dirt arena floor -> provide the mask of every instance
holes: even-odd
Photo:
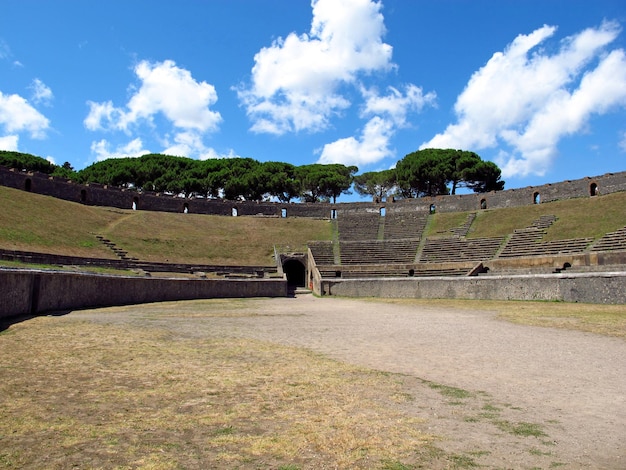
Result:
[[[309,349],[348,363],[388,372],[404,374],[417,380],[414,386],[424,388],[425,381],[469,391],[473,398],[453,406],[438,394],[424,395],[413,404],[428,421],[429,431],[443,438],[438,445],[450,453],[484,449],[489,453],[476,461],[494,468],[532,468],[534,457],[543,465],[566,468],[626,468],[626,340],[575,331],[517,325],[496,319],[494,312],[443,310],[439,308],[343,299],[318,298],[304,294],[296,298],[246,301],[244,309],[250,314],[172,321],[171,317],[151,316],[151,327],[165,328],[183,336],[225,336],[250,338]],[[500,432],[488,419],[472,419],[472,412],[483,418],[489,409],[497,409],[499,422],[537,423],[546,434],[541,439]],[[144,322],[145,310],[131,310],[130,314],[110,315],[78,311],[79,318],[109,322]],[[550,454],[550,459],[541,459],[541,454]]]

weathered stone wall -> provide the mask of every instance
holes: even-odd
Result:
[[[376,212],[383,208],[387,211],[404,212],[408,211],[427,212],[457,212],[472,211],[488,208],[505,208],[579,197],[589,197],[594,194],[606,194],[626,190],[626,172],[605,175],[545,185],[478,194],[430,197],[373,203],[362,202],[329,204],[247,202],[203,199],[187,199],[153,193],[119,189],[96,184],[80,185],[62,178],[53,178],[41,173],[27,173],[0,167],[0,185],[33,192],[83,204],[131,209],[173,212],[183,212],[231,216],[304,217],[330,219],[343,212]]]
[[[287,297],[287,281],[283,279],[175,279],[97,275],[93,274],[42,271],[0,269],[0,318],[20,315],[98,307],[168,301],[214,298],[277,297]]]
[[[457,278],[447,277],[421,278],[321,280],[320,291],[321,295],[332,295],[350,297],[443,299],[517,300],[560,301],[605,304],[626,304],[626,273],[584,273],[553,275],[485,276]]]

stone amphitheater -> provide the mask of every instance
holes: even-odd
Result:
[[[98,185],[80,185],[64,179],[0,167],[0,184],[6,186],[90,205],[176,212],[189,212],[229,216],[310,217],[327,219],[335,224],[335,240],[310,242],[305,251],[282,250],[275,253],[276,266],[202,266],[144,262],[127,256],[125,251],[103,237],[99,240],[114,250],[119,259],[111,260],[59,257],[37,253],[0,250],[0,258],[52,264],[99,265],[152,272],[212,272],[227,278],[240,277],[247,283],[273,281],[265,295],[272,296],[289,295],[295,289],[308,289],[319,295],[437,298],[461,298],[576,301],[602,303],[626,303],[626,226],[597,239],[581,238],[545,242],[541,240],[557,217],[544,214],[527,227],[520,227],[507,236],[491,238],[468,238],[468,233],[478,213],[489,208],[515,207],[573,198],[589,198],[626,190],[626,172],[539,186],[485,193],[414,199],[332,204],[291,204],[178,198],[165,195],[129,191]],[[429,220],[434,212],[469,212],[467,219],[459,226],[435,236],[423,236]],[[23,292],[34,292],[18,313],[41,311],[41,287],[33,288],[32,279]],[[241,292],[233,292],[231,286],[228,292],[219,290],[219,296],[263,295],[264,290],[238,288]],[[137,298],[121,298],[109,294],[111,304],[137,303]],[[176,294],[166,297],[147,297],[142,293],[140,301],[177,300]],[[47,309],[75,306],[52,303]],[[89,299],[80,299],[80,306],[89,306]],[[198,295],[216,296],[215,291]],[[92,305],[103,305],[104,300],[100,299]],[[188,293],[179,298],[190,298]]]

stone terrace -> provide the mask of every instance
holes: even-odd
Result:
[[[481,261],[492,259],[496,254],[504,239],[503,237],[495,238],[485,238],[467,239],[463,237],[453,236],[454,237],[428,238],[425,243],[419,258],[419,262],[433,263],[475,261]]]
[[[405,212],[387,211],[384,220],[384,239],[388,240],[397,239],[420,238],[425,228],[429,214],[420,212]]]
[[[538,219],[530,226],[526,228],[516,230],[510,238],[499,256],[501,258],[540,256],[553,255],[584,252],[594,239],[589,238],[581,238],[551,241],[546,243],[540,241],[547,232],[547,228],[553,224],[556,220],[556,216],[543,216]]]
[[[383,264],[414,263],[419,243],[419,239],[405,239],[403,240],[372,240],[368,242],[340,242],[341,265],[364,264]]]
[[[626,250],[626,227],[624,227],[616,231],[608,233],[601,238],[597,241],[590,247],[590,251],[607,251]]]
[[[526,228],[516,230],[509,237],[479,238],[465,238],[477,214],[471,212],[462,225],[448,231],[455,235],[430,237],[424,240],[420,238],[427,223],[428,214],[413,211],[401,212],[390,211],[383,216],[376,212],[342,213],[338,219],[339,243],[327,242],[313,242],[309,246],[322,277],[360,278],[369,277],[407,277],[476,275],[490,270],[481,263],[511,260],[514,264],[507,268],[497,267],[498,274],[545,273],[558,273],[564,270],[593,270],[595,266],[572,266],[567,260],[561,261],[560,267],[537,262],[555,256],[579,255],[592,252],[626,251],[626,227],[607,234],[595,242],[590,238],[580,238],[541,242],[548,229],[558,219],[553,215],[543,215]],[[615,269],[623,270],[624,266],[618,264]]]
[[[356,213],[341,212],[338,216],[337,221],[340,240],[344,241],[363,240],[377,240],[378,236],[381,216],[378,212],[364,211]]]

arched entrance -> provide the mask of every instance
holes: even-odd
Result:
[[[282,267],[285,274],[286,275],[289,288],[304,287],[306,286],[306,269],[303,263],[297,260],[293,259],[289,259],[284,262]]]

